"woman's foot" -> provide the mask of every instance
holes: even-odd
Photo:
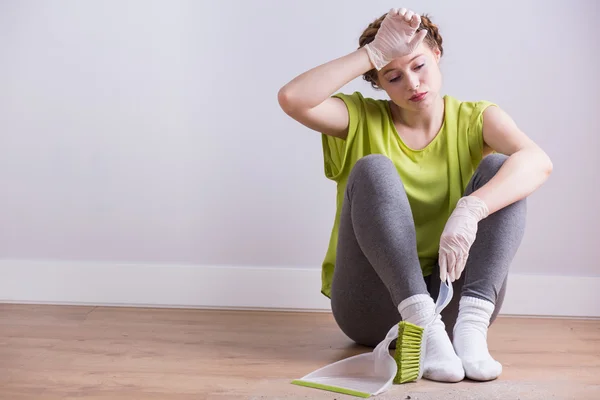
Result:
[[[457,355],[462,361],[466,376],[470,379],[480,381],[487,381],[495,379],[502,373],[502,365],[492,358],[488,350],[487,341],[487,333],[490,319],[495,307],[491,302],[473,297],[463,296],[460,301],[459,306],[459,314],[453,332],[453,344]]]
[[[463,380],[465,375],[462,363],[457,355],[447,334],[443,323],[440,316],[437,316],[435,321],[425,329],[424,335],[425,345],[425,358],[423,364],[423,377],[431,380],[443,382],[457,382]],[[433,318],[435,307],[433,300],[429,295],[419,294],[404,300],[398,307],[403,320],[425,328]]]
[[[436,321],[427,327],[425,331],[426,339],[426,344],[423,377],[431,380],[445,382],[458,382],[464,379],[465,373],[461,360],[456,354],[446,331],[440,316],[437,316]]]

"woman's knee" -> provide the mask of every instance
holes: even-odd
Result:
[[[378,175],[382,173],[388,173],[391,171],[397,172],[393,163],[390,158],[382,154],[370,154],[357,160],[352,169],[349,179],[355,179],[359,176],[371,176]]]
[[[508,158],[505,154],[494,153],[483,158],[474,175],[473,179],[474,179],[472,192],[480,188],[490,181],[500,170]],[[525,198],[512,204],[511,208],[519,210],[518,214],[522,215],[523,219],[526,212],[526,200]]]
[[[483,158],[478,167],[475,173],[478,177],[479,183],[485,183],[492,179],[496,175],[503,165],[508,158],[505,154],[494,153],[487,156]]]
[[[475,174],[475,190],[481,187],[491,180],[500,170],[508,158],[505,154],[494,153],[487,156],[482,160]],[[526,216],[527,206],[527,202],[526,197],[507,206],[504,211],[505,213],[511,211],[517,219],[524,221]]]
[[[386,156],[382,154],[371,154],[361,158],[355,163],[349,176],[347,185],[349,190],[353,190],[354,187],[363,187],[375,192],[380,192],[388,189],[395,190],[399,189],[404,190],[400,176],[393,162]]]

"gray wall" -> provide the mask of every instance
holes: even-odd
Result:
[[[358,36],[369,22],[392,7],[404,6],[430,15],[441,29],[446,53],[441,65],[444,76],[444,92],[464,100],[486,99],[497,103],[509,112],[525,132],[550,153],[555,170],[547,184],[530,198],[528,230],[512,271],[523,273],[598,276],[599,194],[598,184],[599,110],[598,6],[596,1],[518,1],[487,2],[467,1],[408,1],[399,5],[390,1],[73,1],[6,1],[0,1],[0,259],[93,261],[319,268],[325,252],[334,215],[335,185],[323,177],[320,136],[286,117],[277,105],[277,89],[298,73],[356,49]],[[342,90],[382,97],[358,79]]]

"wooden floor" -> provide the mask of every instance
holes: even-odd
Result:
[[[354,397],[292,385],[290,381],[329,363],[370,349],[354,345],[340,332],[329,313],[301,313],[58,306],[9,305],[1,304],[0,309],[0,399],[112,399],[231,399],[349,399]],[[501,379],[486,383],[464,381],[457,384],[442,384],[425,380],[405,385],[396,385],[379,399],[566,399],[600,399],[600,321],[532,319],[500,317],[490,331],[489,341],[492,354],[505,366]]]

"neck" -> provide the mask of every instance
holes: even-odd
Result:
[[[442,97],[438,95],[430,106],[425,109],[416,111],[401,108],[391,101],[392,115],[396,123],[403,125],[412,130],[418,130],[431,133],[437,133],[442,124],[444,115],[444,101]]]

